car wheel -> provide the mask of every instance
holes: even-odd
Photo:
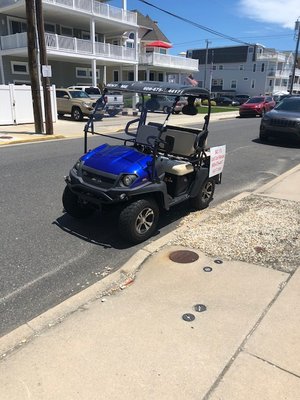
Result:
[[[259,134],[259,138],[261,142],[264,142],[268,140],[268,134],[265,133],[267,132],[260,130]]]
[[[123,208],[120,214],[119,219],[119,231],[122,237],[127,241],[134,243],[139,243],[144,241],[150,237],[156,231],[158,223],[159,217],[159,208],[156,202],[152,199],[140,199],[136,201]]]
[[[166,114],[170,112],[171,108],[167,106],[166,106],[164,107],[163,108],[163,112]]]
[[[73,107],[71,115],[73,120],[78,121],[82,121],[83,119],[83,114],[79,107]]]
[[[64,113],[60,113],[59,111],[58,116],[59,117],[63,117],[64,115]]]
[[[81,219],[86,218],[93,214],[95,210],[89,203],[80,201],[79,197],[74,193],[72,192],[68,186],[66,186],[63,194],[62,199],[63,206],[66,212],[71,216],[75,218]]]
[[[210,202],[212,201],[214,193],[215,187],[215,183],[214,179],[210,178],[207,178],[202,185],[198,194],[196,197],[191,198],[191,206],[197,210],[201,210],[207,208]]]

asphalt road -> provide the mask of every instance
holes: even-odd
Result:
[[[145,244],[130,247],[119,239],[116,229],[116,217],[112,214],[94,217],[84,221],[75,221],[62,211],[61,196],[65,185],[63,178],[82,153],[83,144],[81,139],[36,143],[0,148],[1,186],[0,211],[1,218],[0,287],[0,335],[5,334],[59,303],[65,299],[117,269]],[[251,191],[291,168],[300,162],[299,148],[283,143],[279,145],[275,143],[263,144],[257,140],[260,119],[237,119],[211,122],[210,129],[209,146],[226,144],[227,152],[222,184],[217,186],[213,206],[244,191]],[[162,219],[159,233],[153,240],[175,228],[181,219],[188,211],[186,205],[181,205],[166,214]],[[90,147],[100,143],[99,138],[93,138]]]

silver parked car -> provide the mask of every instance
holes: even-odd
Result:
[[[265,141],[270,137],[281,137],[296,140],[300,142],[300,96],[290,96],[292,97],[287,97],[283,100],[272,110],[266,113],[261,120],[259,137],[261,141]]]

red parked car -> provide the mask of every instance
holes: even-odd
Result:
[[[239,111],[239,113],[240,117],[249,116],[254,116],[258,115],[262,117],[267,112],[274,108],[276,104],[272,96],[256,96],[258,97],[253,97],[240,106]]]

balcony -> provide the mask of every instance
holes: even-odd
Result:
[[[141,64],[158,67],[167,67],[173,69],[193,71],[198,71],[198,60],[176,56],[169,55],[157,53],[151,53],[141,54],[139,58],[139,63]]]
[[[257,54],[257,60],[263,61],[261,60],[272,61],[281,62],[285,62],[287,57],[285,54],[276,52],[269,51],[265,50],[267,51],[263,51],[261,54]]]
[[[137,25],[137,16],[135,12],[128,11],[121,8],[114,7],[100,2],[96,0],[43,0],[43,3],[55,6],[60,7],[74,11],[82,12],[87,14],[91,16],[101,17],[112,21],[125,23],[132,25]],[[14,8],[19,7],[25,7],[25,0],[1,0],[0,10],[6,8],[8,11],[10,7]]]
[[[108,59],[112,61],[116,60],[133,62],[137,61],[135,57],[135,50],[128,48],[100,42],[95,42],[95,48],[93,51],[93,43],[89,40],[85,40],[64,36],[54,34],[46,33],[45,38],[46,47],[49,54],[58,54],[60,53],[65,56],[69,54],[71,56],[75,54],[81,56],[93,56],[99,59]],[[26,48],[27,51],[27,33],[21,33],[2,37],[1,38],[1,50],[12,50]]]

